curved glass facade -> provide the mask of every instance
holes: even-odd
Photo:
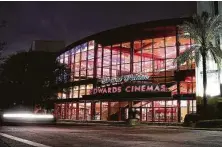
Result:
[[[61,119],[86,120],[122,120],[127,119],[127,107],[133,106],[138,113],[138,118],[142,121],[178,121],[183,120],[185,114],[196,111],[196,103],[194,99],[189,97],[186,99],[177,99],[176,96],[182,94],[187,95],[195,93],[195,89],[196,85],[195,80],[195,76],[192,71],[195,69],[195,65],[193,61],[188,61],[182,65],[178,65],[174,61],[175,58],[182,53],[193,43],[191,39],[180,38],[180,32],[176,26],[165,26],[163,27],[145,28],[144,31],[147,35],[137,36],[130,40],[122,38],[121,41],[112,42],[108,43],[104,43],[98,39],[92,39],[78,45],[60,55],[57,60],[68,65],[71,71],[69,78],[69,82],[72,83],[67,93],[58,93],[58,99],[62,100],[66,99],[66,102],[58,101],[55,106],[57,117]],[[120,100],[117,98],[112,97],[108,100],[103,100],[99,99],[95,100],[85,99],[80,99],[85,95],[91,95],[91,90],[98,86],[96,81],[106,78],[112,78],[139,73],[149,77],[149,80],[139,81],[136,83],[141,83],[164,84],[171,93],[172,99],[162,99],[154,100],[156,98],[139,100],[136,98],[133,100]],[[176,74],[181,72],[186,73],[178,79]]]

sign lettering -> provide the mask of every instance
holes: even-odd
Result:
[[[111,84],[123,82],[136,81],[148,80],[149,78],[150,77],[146,75],[142,75],[140,72],[139,74],[135,74],[125,75],[119,77],[111,78],[105,78],[101,79],[101,83],[104,84]]]
[[[166,92],[167,90],[166,86],[164,85],[135,85],[137,86],[133,85],[128,85],[130,86],[121,87],[121,86],[105,87],[98,87],[91,90],[91,94],[100,94],[115,93],[128,92],[126,93],[135,92],[149,92],[153,91],[160,92]]]

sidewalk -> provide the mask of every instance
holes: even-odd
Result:
[[[126,125],[126,122],[122,121],[83,121],[65,120],[59,120],[55,123],[58,125],[62,125],[77,126],[115,126],[130,127]],[[140,125],[134,126],[132,127],[137,128],[145,128],[143,129],[151,128],[155,128],[172,129],[176,129],[193,130],[200,130],[217,131],[222,131],[222,128],[203,128],[187,127],[183,127],[181,123],[168,124],[166,123],[141,123]]]

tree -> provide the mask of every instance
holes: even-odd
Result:
[[[56,54],[47,52],[39,51],[30,51],[26,52],[22,52],[12,55],[8,58],[7,58],[2,66],[1,80],[2,82],[1,86],[3,90],[4,96],[4,104],[10,104],[14,103],[29,106],[34,106],[34,104],[40,104],[44,101],[49,99],[56,98],[56,95],[59,89],[59,85],[63,83],[68,80],[67,77],[69,70],[63,65],[56,61]]]
[[[1,40],[0,41],[0,62],[1,64],[4,58],[2,57],[2,53],[4,48],[6,44],[6,42]],[[2,21],[0,24],[0,28],[2,28],[6,26],[6,21]]]
[[[206,90],[207,82],[207,72],[206,65],[207,59],[213,59],[218,66],[219,69],[220,67],[222,56],[222,52],[220,48],[220,44],[218,41],[219,32],[221,32],[222,30],[222,22],[221,15],[214,16],[210,16],[207,12],[204,12],[200,15],[195,15],[193,16],[191,21],[190,22],[186,21],[180,26],[179,27],[183,32],[182,36],[180,37],[186,38],[190,38],[196,42],[192,45],[185,51],[179,56],[175,59],[179,64],[183,64],[186,61],[193,60],[194,58],[197,68],[200,62],[202,61],[203,71],[203,100],[204,110],[206,114],[207,100]]]

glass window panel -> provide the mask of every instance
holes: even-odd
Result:
[[[98,57],[102,57],[102,48],[100,46],[98,49],[97,55]]]
[[[59,62],[62,64],[64,63],[63,60],[63,58],[60,58]]]
[[[64,64],[68,64],[68,57],[65,57]]]
[[[190,39],[184,38],[179,37],[180,46],[181,45],[189,45],[190,43]]]
[[[79,77],[79,71],[75,71],[75,76],[78,77]]]
[[[80,53],[77,53],[75,56],[75,62],[80,62]]]
[[[109,66],[111,61],[111,57],[109,56],[105,56],[103,59],[103,66]]]
[[[80,63],[75,63],[75,71],[78,72],[79,70]]]
[[[92,60],[88,60],[88,69],[93,69],[94,65],[94,59],[90,59]]]
[[[94,40],[90,41],[89,40],[89,44],[88,49],[90,50],[94,49]]]
[[[152,39],[145,39],[147,40],[142,40],[142,50],[148,50],[152,49]]]
[[[65,57],[68,57],[70,54],[70,52],[68,51],[65,52]]]
[[[128,53],[122,53],[121,61],[122,59],[121,63],[122,61],[122,64],[126,63],[130,63],[130,54]]]
[[[166,37],[165,39],[166,43],[166,46],[175,46],[176,44],[176,36],[168,36],[170,37]]]
[[[154,63],[154,70],[158,72],[164,72],[165,68],[165,60],[155,60]]]
[[[166,70],[176,70],[176,64],[174,64],[174,59],[167,59],[166,62]]]
[[[80,45],[75,47],[76,53],[80,53],[81,50],[81,46]]]
[[[119,55],[115,54],[117,55],[112,55],[112,65],[116,65],[116,64],[120,63],[120,55],[118,54]]]
[[[105,67],[107,68],[103,68],[103,77],[108,76],[110,76],[110,71],[109,67]]]
[[[81,70],[86,70],[86,61],[81,61]]]
[[[71,55],[74,55],[76,52],[74,47],[72,50],[71,48]]]
[[[62,99],[66,99],[66,93],[63,92],[62,95]]]
[[[118,65],[114,66],[112,66],[112,70],[115,70],[116,76],[120,75],[120,66]]]
[[[86,120],[91,120],[91,103],[86,103],[86,106],[85,110],[86,112],[85,111],[86,116]]]
[[[71,55],[71,63],[74,63],[75,62],[74,58],[75,60],[75,55]]]
[[[81,60],[86,60],[86,56],[87,52],[82,52],[81,56]]]
[[[87,89],[86,91],[86,95],[91,95],[91,89]]]
[[[80,85],[80,89],[85,89],[85,85]]]
[[[88,70],[88,75],[93,75],[93,70],[91,69]]]
[[[92,89],[93,88],[93,84],[88,84],[87,87],[87,89]]]
[[[58,95],[57,95],[60,100],[62,97],[62,93],[60,93],[62,92],[58,93]]]
[[[101,120],[108,120],[108,102],[102,102],[102,113]]]
[[[136,56],[140,56],[142,48],[140,39],[139,41],[134,41],[134,55],[135,54],[140,54]],[[139,62],[135,60],[134,60],[134,62]],[[135,59],[135,55],[134,56]]]
[[[142,72],[141,71],[141,62],[136,62],[138,63],[133,63],[133,67],[134,65],[133,69],[134,73]]]
[[[131,42],[125,42],[127,43],[122,43],[122,48],[129,49],[131,48],[130,43]]]
[[[154,107],[165,107],[165,101],[154,101]]]
[[[133,59],[135,63],[136,62],[140,62],[141,60],[141,55],[134,55]]]
[[[164,38],[155,38],[153,44],[154,42],[154,48],[160,48],[164,47]]]
[[[79,98],[83,98],[81,97],[86,94],[85,91],[85,89],[81,90],[80,89],[80,93]]]
[[[117,75],[117,70],[112,70],[112,74],[111,72],[112,76],[112,77],[116,77]]]
[[[166,47],[166,58],[176,58],[176,47]]]
[[[186,50],[190,48],[190,45],[183,45],[185,46],[180,46],[179,50],[179,54],[181,54]]]
[[[97,61],[97,67],[101,67],[102,65],[102,58],[98,58]]]
[[[82,52],[87,51],[87,43],[85,43],[81,45],[81,48]]]
[[[101,68],[97,68],[97,77],[101,77]]]
[[[142,59],[142,61],[148,61],[152,60],[152,57],[143,56]]]
[[[104,47],[104,56],[110,56],[111,54],[111,46],[108,46]]]
[[[129,73],[130,69],[130,64],[122,64],[121,66],[122,70],[121,68],[122,72],[121,70],[122,73],[125,72]]]
[[[81,72],[81,76],[86,76],[86,70],[82,70]]]
[[[94,50],[89,50],[88,53],[88,57],[87,55],[88,59],[89,60],[94,58]]]
[[[155,49],[153,50],[154,54],[153,52],[153,58],[156,59],[154,58],[160,59],[164,59],[165,57],[165,48],[158,48],[160,49]]]
[[[72,98],[73,96],[73,92],[71,88],[70,87],[69,98]]]
[[[152,63],[152,61],[148,61],[146,62],[142,62],[142,72],[152,72],[153,68]]]

